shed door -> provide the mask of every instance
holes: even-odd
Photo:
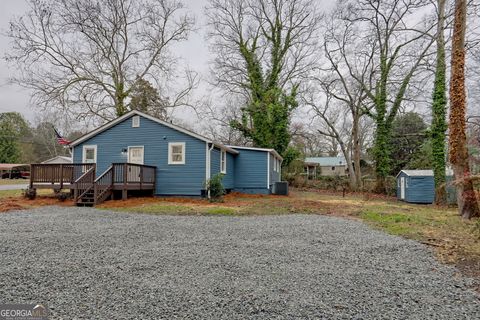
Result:
[[[401,185],[400,187],[401,197],[399,198],[404,199],[405,199],[405,177],[401,177],[400,180]]]

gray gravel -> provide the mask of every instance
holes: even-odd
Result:
[[[0,302],[15,303],[45,303],[52,311],[54,319],[478,319],[480,314],[480,298],[469,288],[471,281],[459,276],[454,268],[437,263],[429,249],[420,244],[376,231],[359,222],[323,216],[299,215],[251,217],[231,217],[161,216],[115,213],[87,208],[44,207],[39,209],[0,214]]]

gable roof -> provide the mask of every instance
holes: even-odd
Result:
[[[144,113],[137,110],[133,110],[103,125],[92,131],[73,141],[69,145],[71,148],[91,138],[125,120],[134,115],[140,116],[155,122],[170,128],[198,139],[206,142],[211,143],[218,147],[226,150],[231,153],[238,154],[239,152],[231,148],[220,143],[181,127],[165,121],[161,120],[157,118]]]
[[[309,163],[316,163],[320,165],[321,166],[344,166],[347,164],[345,158],[343,157],[306,157],[304,162]]]
[[[235,149],[245,150],[260,151],[268,152],[272,154],[276,157],[283,161],[283,157],[278,154],[278,153],[275,149],[267,148],[248,147],[240,146],[235,146],[229,145],[228,147]]]

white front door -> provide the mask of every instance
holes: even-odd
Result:
[[[127,162],[129,163],[136,164],[144,164],[144,147],[142,146],[136,146],[132,147],[128,147],[128,158]],[[128,166],[128,170],[127,175],[128,182],[139,182],[140,180],[140,176],[141,172],[140,167],[134,166]]]
[[[401,185],[400,192],[401,190],[401,199],[405,199],[405,177],[401,177],[400,179]]]
[[[128,150],[128,163],[140,164],[144,164],[144,147],[142,146],[140,147],[129,147]]]

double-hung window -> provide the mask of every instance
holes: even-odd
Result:
[[[176,165],[177,164],[185,164],[185,143],[183,142],[172,142],[168,144],[168,164]]]
[[[225,150],[221,150],[221,154],[220,161],[221,172],[222,174],[226,174],[226,168],[227,162],[226,152]]]
[[[83,147],[82,162],[85,163],[96,163],[97,155],[97,146],[95,145],[84,145]]]

